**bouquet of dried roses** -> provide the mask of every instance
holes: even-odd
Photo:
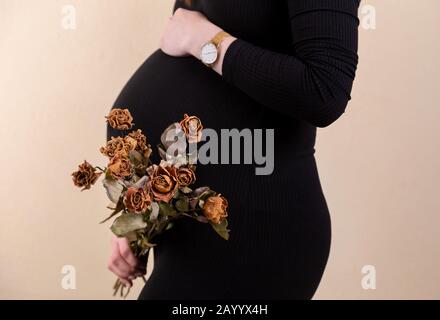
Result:
[[[84,161],[72,175],[74,184],[84,190],[88,189],[103,175],[103,185],[111,202],[108,207],[112,212],[102,223],[114,218],[111,229],[116,236],[127,238],[135,255],[140,258],[147,255],[154,244],[155,237],[172,227],[175,220],[183,218],[190,218],[202,223],[210,224],[219,235],[227,240],[229,236],[227,217],[228,202],[224,197],[207,187],[193,188],[196,178],[196,171],[197,154],[194,145],[201,141],[203,127],[199,117],[185,115],[183,120],[168,127],[161,136],[161,142],[157,147],[162,160],[158,165],[150,162],[152,150],[141,130],[133,130],[133,118],[128,109],[113,109],[106,118],[111,127],[121,132],[120,136],[111,138],[99,151],[109,159],[107,167],[101,168]],[[120,293],[124,297],[124,286],[118,278],[114,287],[114,294]]]

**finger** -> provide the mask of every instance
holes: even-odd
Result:
[[[109,265],[109,270],[113,272],[119,279],[124,285],[128,286],[132,286],[132,283],[130,279],[129,279],[121,273],[119,269],[118,269],[114,266],[113,265]]]
[[[130,275],[132,274],[132,269],[123,260],[120,256],[111,255],[110,261],[108,265],[108,268],[118,276],[122,278],[126,278]]]
[[[128,240],[124,238],[125,239],[119,239],[119,241],[117,241],[117,243],[121,257],[125,260],[126,263],[134,269],[138,268],[139,266],[139,261],[135,256],[132,251],[129,244]]]
[[[136,269],[135,274],[134,272],[135,277],[140,277],[146,275],[147,271],[146,273],[146,267],[144,266],[145,267]]]
[[[119,246],[118,248],[117,242],[114,242],[112,246],[112,252],[109,263],[109,267],[112,266],[112,271],[115,270],[117,271],[117,275],[123,278],[127,278],[128,275],[132,274],[135,270],[136,269],[132,267],[124,260],[119,251]]]

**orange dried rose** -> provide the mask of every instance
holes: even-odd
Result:
[[[176,169],[175,167],[167,166],[154,166],[150,172],[150,176],[151,178],[150,182],[151,192],[156,200],[168,202],[173,198],[178,187],[178,183]]]
[[[192,169],[185,167],[179,167],[181,168],[177,169],[177,177],[179,184],[179,186],[184,187],[188,186],[192,184],[196,181],[196,177],[194,172]]]
[[[128,130],[132,128],[133,124],[133,118],[131,114],[128,109],[122,109],[116,108],[111,110],[111,111],[107,117],[107,121],[112,128],[119,130]]]
[[[129,154],[129,152],[136,149],[138,144],[137,143],[136,139],[133,138],[129,136],[125,136],[124,138],[125,148],[127,150],[127,154]]]
[[[138,129],[138,130],[131,132],[127,135],[135,140],[136,140],[137,146],[137,147],[140,151],[144,151],[148,149],[148,146],[146,137],[142,132],[142,130]]]
[[[115,178],[117,179],[121,179],[129,177],[133,174],[133,169],[129,159],[124,154],[120,153],[118,153],[111,159],[109,164],[108,165],[107,169],[110,175]]]
[[[78,187],[83,188],[83,190],[88,189],[94,184],[102,173],[100,173],[96,172],[96,170],[91,164],[84,160],[84,164],[79,165],[78,171],[73,172],[72,174],[74,185]]]
[[[148,158],[151,154],[152,151],[150,146],[147,142],[146,136],[141,132],[143,131],[139,129],[135,131],[130,133],[129,134],[126,138],[129,139],[134,139],[136,142],[136,146],[135,150],[136,150]]]
[[[214,196],[207,198],[203,206],[203,212],[206,217],[211,221],[217,224],[221,223],[222,219],[226,218],[228,216],[227,212],[228,202],[225,197],[218,195],[220,196]]]
[[[145,213],[148,207],[151,203],[151,197],[147,191],[143,188],[128,188],[124,198],[124,204],[129,212],[136,213]]]
[[[130,151],[135,149],[136,147],[136,142],[133,138],[125,137],[126,138],[118,137],[113,137],[108,141],[106,146],[100,148],[100,152],[110,158],[114,157],[116,154],[121,153],[128,155]]]
[[[200,142],[202,138],[202,134],[203,126],[200,119],[198,117],[194,116],[188,116],[186,113],[183,120],[180,123],[180,125],[185,134],[187,138],[189,143],[196,143]]]

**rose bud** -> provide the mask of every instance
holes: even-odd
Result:
[[[200,119],[198,117],[194,116],[188,116],[186,113],[183,120],[180,123],[180,125],[185,134],[187,138],[189,143],[196,143],[200,142],[202,138],[202,134],[203,126]]]

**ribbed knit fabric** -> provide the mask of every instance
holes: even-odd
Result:
[[[229,242],[221,239],[209,226],[183,219],[172,229],[157,240],[154,270],[139,299],[311,299],[319,284],[329,255],[331,233],[329,213],[321,187],[314,157],[316,128],[329,125],[342,115],[349,100],[357,63],[358,0],[194,0],[191,9],[201,11],[214,23],[239,39],[231,45],[224,57],[223,78],[192,57],[177,58],[169,57],[159,50],[149,57],[128,82],[115,103],[116,107],[128,107],[135,118],[136,127],[143,130],[152,144],[156,144],[167,125],[180,119],[186,113],[199,116],[206,127],[214,129],[275,128],[275,170],[271,176],[255,176],[255,165],[200,165],[197,169],[197,184],[210,186],[227,197],[230,205],[229,216],[231,235]],[[108,137],[118,133],[108,129]],[[184,5],[179,0],[174,8]]]

